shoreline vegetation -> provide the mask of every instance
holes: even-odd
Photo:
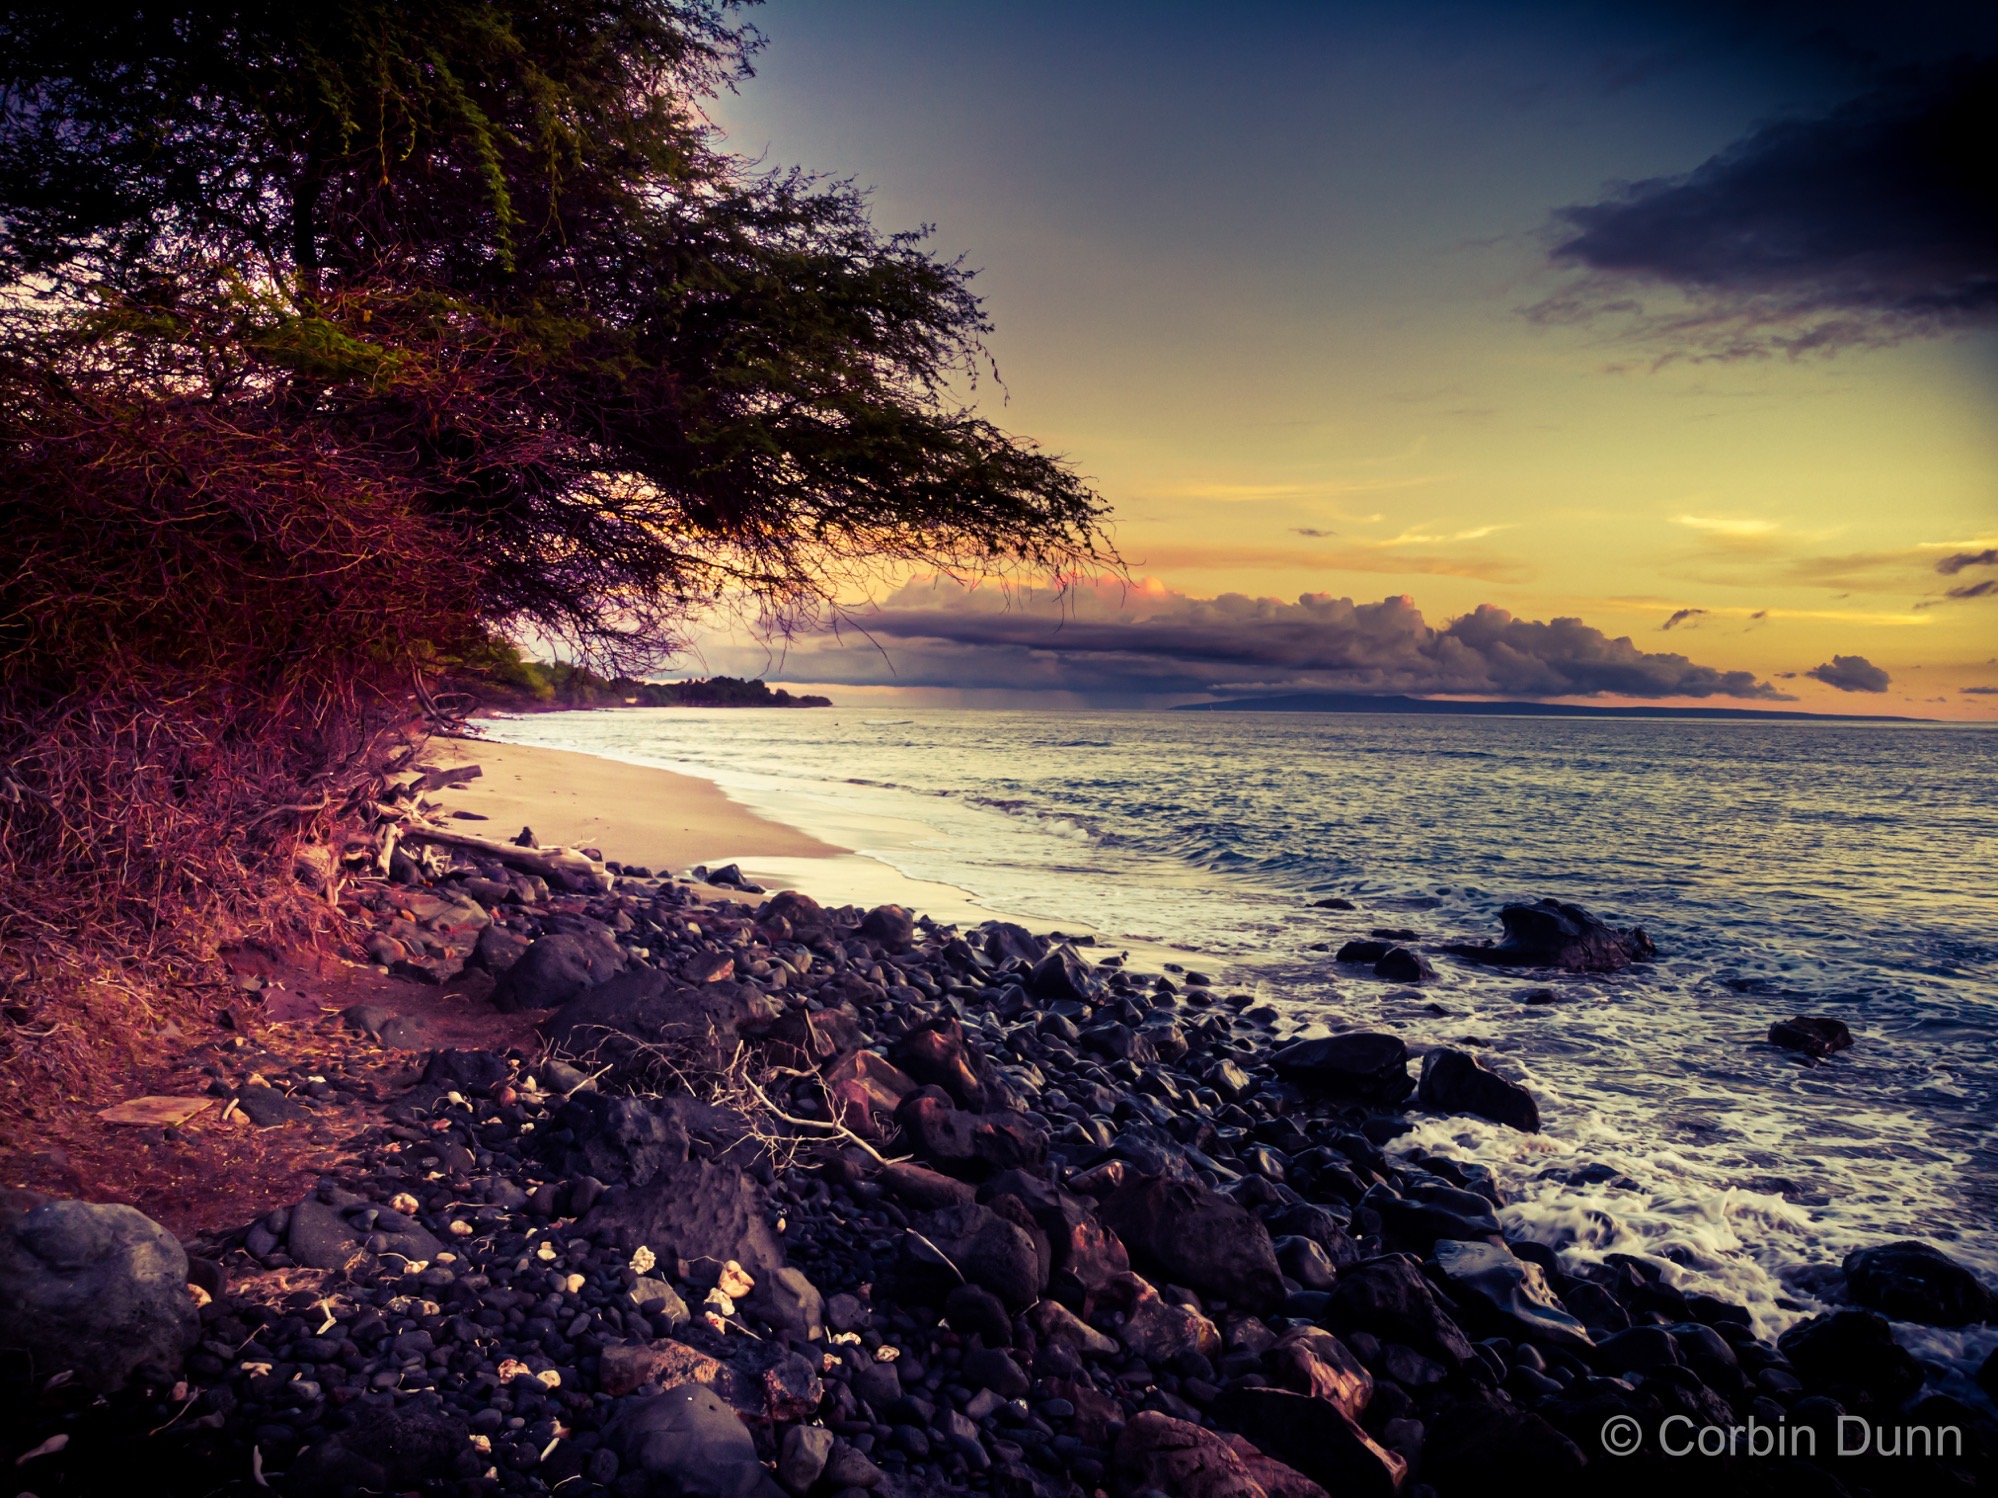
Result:
[[[13,1333],[29,1332],[40,1384],[14,1391],[6,1421],[41,1493],[104,1491],[142,1451],[154,1492],[694,1494],[1266,1498],[1682,1491],[1684,1449],[1708,1430],[1780,1431],[1699,1475],[1714,1494],[1804,1491],[1893,1494],[1975,1490],[1992,1475],[1990,1424],[1895,1341],[1889,1318],[1950,1328],[1990,1319],[1998,1301],[1969,1271],[1921,1243],[1879,1244],[1819,1273],[1821,1310],[1768,1339],[1745,1309],[1688,1288],[1675,1266],[1641,1257],[1563,1255],[1506,1227],[1504,1184],[1481,1165],[1399,1143],[1423,1114],[1537,1132],[1539,1100],[1468,1052],[1365,1029],[1294,1035],[1279,1011],[1177,962],[1149,973],[1099,941],[992,921],[945,926],[898,906],[828,907],[795,890],[750,895],[451,811],[442,801],[504,774],[510,745],[468,764],[433,740],[391,786],[368,833],[322,873],[363,964],[332,980],[242,954],[229,1025],[181,1040],[186,1070],[117,1131],[138,1154],[290,1144],[290,1191],[169,1233],[138,1211],[13,1190],[0,1217],[15,1244],[96,1243],[92,1254],[1,1257]],[[1653,959],[1650,940],[1548,900],[1506,911],[1504,941],[1423,951],[1357,937],[1339,957],[1418,977],[1432,957],[1515,967],[1547,983]],[[1854,1421],[1900,1434],[1899,1456],[1843,1456]],[[666,801],[700,782],[605,761],[572,773],[653,777]],[[729,806],[723,838],[773,826]],[[556,785],[567,754],[529,750]]]
[[[626,676],[606,676],[578,664],[529,660],[509,647],[495,647],[478,672],[446,675],[439,690],[459,693],[475,702],[478,710],[549,711],[620,707],[821,708],[834,706],[830,698],[820,695],[795,695],[783,688],[773,689],[760,679],[743,679],[721,676],[661,682]]]

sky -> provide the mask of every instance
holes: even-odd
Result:
[[[1208,4],[774,0],[751,15],[767,42],[752,78],[711,110],[735,150],[856,180],[884,229],[933,224],[935,248],[977,267],[1002,383],[977,392],[984,415],[1070,459],[1110,503],[1132,582],[1085,587],[1062,601],[920,582],[884,589],[842,634],[794,640],[777,660],[753,642],[710,637],[705,665],[873,696],[968,704],[1060,700],[1125,705],[1314,688],[1998,718],[1998,182],[1992,168],[1998,23],[1969,5]]]

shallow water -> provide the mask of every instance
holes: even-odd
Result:
[[[1508,1185],[1513,1223],[1573,1255],[1639,1251],[1676,1265],[1679,1282],[1744,1302],[1774,1331],[1814,1304],[1812,1275],[1854,1247],[1897,1237],[1925,1237],[1998,1281],[1998,1133],[1998,731],[1951,727],[1256,714],[1026,713],[838,709],[827,712],[644,710],[539,715],[495,725],[497,737],[706,773],[755,807],[1031,921],[1188,946],[1216,960],[1229,984],[1275,1001],[1295,1022],[1394,1028],[1412,1043],[1472,1044],[1540,1097],[1546,1133],[1531,1137],[1468,1120],[1427,1120],[1410,1140],[1486,1161]],[[1521,1003],[1544,975],[1491,973],[1436,958],[1442,981],[1415,992],[1309,950],[1381,926],[1414,928],[1424,941],[1496,938],[1500,905],[1545,894],[1651,932],[1661,960],[1625,975],[1553,980],[1560,1003]],[[1843,1018],[1858,1044],[1813,1069],[1762,1042],[1770,1020],[1808,1011]],[[1951,1335],[1903,1329],[1904,1341],[1960,1365],[1998,1342],[1998,1329]],[[1614,1165],[1630,1184],[1572,1188],[1558,1177],[1592,1161]],[[1327,894],[1354,899],[1352,914],[1309,908]]]

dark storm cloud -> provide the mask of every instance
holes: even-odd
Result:
[[[1985,580],[1949,589],[1944,596],[1951,600],[1965,600],[1998,595],[1998,580]]]
[[[1967,695],[1998,695],[1998,686],[1973,686],[1959,689],[1960,693]]]
[[[1531,310],[1542,321],[1578,321],[1607,314],[1683,353],[1713,358],[1836,350],[1998,322],[1998,188],[1988,146],[1998,128],[1998,59],[1945,67],[1903,71],[1891,82],[1820,117],[1768,122],[1688,174],[1633,183],[1600,202],[1560,209],[1554,260],[1585,272],[1582,282]],[[1660,287],[1684,294],[1685,306],[1662,311],[1642,298]]]
[[[1505,697],[1778,698],[1782,695],[1746,671],[1720,671],[1677,654],[1648,652],[1576,620],[1525,621],[1489,604],[1434,628],[1406,596],[1369,604],[1312,593],[1291,602],[1233,594],[1202,600],[1160,588],[1088,587],[1070,594],[1058,615],[1044,597],[1009,601],[995,590],[965,590],[911,583],[859,621],[885,651],[894,675],[885,675],[879,650],[816,647],[809,661],[794,654],[786,672],[800,681],[892,681],[910,685],[1157,694],[1325,689]]]
[[[1683,624],[1687,624],[1701,616],[1706,615],[1709,611],[1703,608],[1688,607],[1679,609],[1672,613],[1660,627],[1661,632],[1669,631]]]
[[[1841,691],[1878,693],[1888,690],[1891,679],[1888,673],[1861,656],[1834,655],[1831,660],[1804,674]]]
[[[1988,548],[1981,551],[1955,553],[1941,559],[1936,563],[1935,570],[1943,575],[1954,575],[1971,567],[1986,566],[1998,566],[1998,548]]]

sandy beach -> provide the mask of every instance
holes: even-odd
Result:
[[[510,838],[529,825],[542,845],[594,847],[616,862],[679,871],[697,864],[754,859],[824,859],[847,851],[760,815],[732,800],[713,782],[660,769],[564,751],[509,745],[483,740],[439,738],[430,745],[424,760],[446,766],[476,763],[482,776],[461,786],[432,794],[446,813],[468,812],[487,819],[479,834]]]

